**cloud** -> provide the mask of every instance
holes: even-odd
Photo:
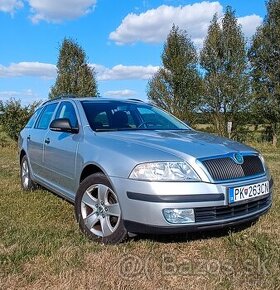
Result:
[[[12,98],[21,100],[23,105],[26,105],[31,103],[35,101],[39,101],[43,98],[40,98],[38,94],[36,93],[31,89],[26,89],[28,90],[14,91],[0,91],[0,100],[5,102]]]
[[[56,23],[66,20],[70,20],[78,18],[88,13],[92,12],[96,4],[96,0],[28,0],[31,10],[32,15],[31,19],[33,23],[37,23],[41,21],[44,21]]]
[[[112,80],[122,80],[137,79],[141,79],[145,80],[151,78],[153,75],[159,68],[158,66],[154,66],[150,65],[146,66],[127,66],[120,64],[110,68],[104,67],[106,66],[99,65],[93,64],[95,65],[91,65],[95,68],[97,75],[97,79],[101,81]]]
[[[72,20],[80,17],[93,11],[95,7],[96,0],[25,0],[29,4],[30,12],[31,13],[30,18],[33,23],[37,23],[41,21],[45,21],[54,23],[58,23],[67,20]],[[13,14],[16,10],[24,7],[23,0],[0,0],[0,11]]]
[[[141,79],[145,80],[151,78],[155,72],[159,69],[159,67],[150,65],[146,66],[127,66],[120,64],[115,66],[111,68],[108,68],[102,65],[94,64],[90,64],[95,70],[97,74],[97,79],[101,81],[116,80],[120,80]],[[0,78],[25,77],[37,77],[51,79],[56,77],[57,73],[57,67],[53,64],[37,62],[20,62],[18,63],[13,63],[8,66],[4,66],[0,64]]]
[[[130,13],[123,19],[121,25],[114,31],[110,33],[109,38],[118,44],[133,43],[139,41],[153,43],[161,42],[166,39],[166,37],[171,28],[173,23],[177,25],[181,28],[187,30],[195,43],[201,43],[205,35],[206,35],[209,23],[215,13],[217,13],[221,17],[223,9],[222,5],[218,2],[203,2],[190,5],[180,6],[177,7],[164,5],[160,6],[156,9],[152,9],[140,14]]]
[[[0,91],[0,96],[6,98],[10,98],[22,96],[32,96],[32,97],[36,94],[30,89],[26,89],[28,90],[16,91]]]
[[[126,89],[122,90],[119,90],[107,91],[103,94],[106,96],[115,97],[131,97],[136,96],[137,92],[132,90]]]
[[[0,65],[0,78],[3,77],[14,77],[29,76],[33,77],[50,78],[55,78],[56,76],[56,66],[52,64],[36,62],[22,62],[18,63],[12,63],[11,65],[7,66]]]
[[[109,39],[120,45],[138,42],[155,43],[163,42],[166,38],[173,24],[177,25],[182,29],[186,29],[194,43],[200,48],[207,33],[208,28],[214,14],[217,13],[218,17],[223,17],[223,6],[218,2],[205,2],[195,3],[191,5],[179,6],[178,7],[163,5],[140,14],[130,13],[122,20],[122,22],[116,30],[110,33]],[[255,31],[257,26],[261,24],[262,18],[259,16],[255,14],[238,18],[238,22],[242,25],[243,31],[246,37],[252,36]]]
[[[241,24],[243,32],[244,33],[246,37],[250,37],[256,32],[256,28],[262,24],[262,20],[264,20],[259,16],[254,14],[252,15],[241,17],[238,18],[238,23]]]
[[[0,11],[13,14],[17,9],[21,9],[24,5],[23,6],[23,1],[19,0],[1,0],[0,3]]]

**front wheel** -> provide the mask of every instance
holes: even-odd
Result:
[[[123,241],[127,236],[127,232],[123,224],[121,210],[117,195],[113,190],[111,184],[104,174],[100,173],[96,173],[89,176],[82,181],[77,192],[75,203],[75,214],[80,227],[83,232],[92,239],[106,244],[111,243],[115,244]]]

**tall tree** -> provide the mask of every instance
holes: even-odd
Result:
[[[159,70],[148,83],[147,92],[149,99],[164,109],[169,111],[182,120],[188,120],[191,124],[194,120],[194,110],[198,107],[201,84],[201,80],[198,71],[196,49],[185,31],[179,30],[179,27],[173,25],[171,30],[164,45],[164,49],[162,55],[162,61],[163,67],[159,69]]]
[[[249,57],[251,65],[252,88],[253,90],[255,110],[263,119],[271,125],[273,140],[273,145],[277,146],[277,134],[279,133],[280,115],[280,0],[269,0],[266,5],[267,9],[267,14],[262,25],[258,29],[253,38],[252,45],[249,51]]]
[[[71,39],[65,38],[62,43],[60,47],[59,56],[57,66],[57,70],[58,72],[55,84],[52,87],[49,96],[50,98],[54,98],[61,95],[88,96],[97,96],[98,94],[97,85],[95,77],[94,69],[89,66],[86,61],[87,61],[85,51],[76,42]]]
[[[223,136],[227,136],[227,123],[232,122],[232,136],[237,138],[238,131],[242,123],[242,113],[248,109],[249,99],[249,84],[247,71],[246,43],[240,25],[238,25],[236,16],[232,8],[228,6],[220,25],[216,14],[213,18],[208,29],[208,33],[201,51],[200,58],[200,62],[201,66],[204,71],[203,104],[202,110],[209,113],[216,132]]]

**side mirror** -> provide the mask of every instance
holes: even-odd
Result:
[[[67,118],[61,118],[59,119],[55,119],[51,122],[50,126],[50,130],[60,132],[77,133],[79,132],[78,128],[74,128],[72,127],[69,119]]]

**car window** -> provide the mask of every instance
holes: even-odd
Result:
[[[130,103],[114,101],[110,102],[106,101],[102,102],[82,101],[82,105],[91,128],[96,131],[129,130],[190,130],[190,128],[176,118],[164,111],[163,111],[156,107],[141,103]]]
[[[40,116],[35,126],[36,129],[47,129],[49,126],[50,122],[52,118],[52,116],[56,108],[57,104],[58,103],[51,103],[53,104],[46,105],[43,110],[43,111]]]
[[[41,108],[37,109],[31,117],[27,123],[25,127],[26,128],[32,128],[37,118],[41,112],[42,110],[42,106]]]
[[[168,119],[158,114],[157,113],[157,112],[149,108],[145,107],[139,107],[137,109],[140,114],[143,121],[143,124],[146,124],[147,127],[157,127],[157,129],[160,129],[161,127],[168,128],[172,125]]]
[[[115,128],[136,128],[136,120],[133,118],[132,113],[129,108],[128,106],[119,106],[112,110],[112,127]]]
[[[96,128],[104,128],[109,127],[109,119],[106,111],[102,111],[97,114],[93,120],[93,123]]]
[[[59,107],[55,117],[57,119],[66,118],[70,120],[70,123],[73,128],[77,128],[78,126],[78,121],[77,117],[73,104],[70,102],[69,102],[65,101],[67,102],[62,102]]]

